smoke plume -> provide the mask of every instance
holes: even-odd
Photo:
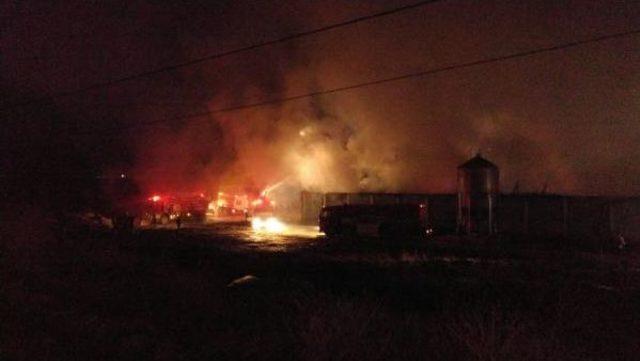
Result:
[[[227,186],[260,189],[284,180],[300,189],[315,191],[454,192],[456,167],[478,152],[501,167],[502,191],[596,194],[632,193],[639,191],[638,184],[611,175],[612,170],[628,176],[635,171],[632,165],[618,165],[622,151],[638,154],[638,144],[629,141],[638,130],[619,133],[614,140],[604,132],[592,134],[581,122],[597,123],[611,114],[619,114],[621,127],[632,120],[621,105],[631,102],[634,93],[621,88],[608,70],[620,61],[603,46],[482,66],[247,109],[215,114],[183,123],[178,131],[154,133],[139,149],[139,164],[150,172],[171,173],[172,186],[196,186],[210,191]],[[541,44],[560,42],[594,32],[592,27],[574,25],[574,33],[562,33],[563,24],[575,24],[570,15],[576,5],[531,7],[500,4],[502,12],[495,12],[497,5],[471,5],[462,14],[455,5],[446,4],[405,14],[400,20],[390,17],[301,41],[291,42],[232,57],[185,75],[183,81],[205,89],[198,106],[212,110],[328,89],[355,83],[519,50]],[[282,32],[309,27],[301,19],[321,24],[327,12],[304,6],[296,9],[305,16],[292,17],[275,10],[271,15],[276,16]],[[609,18],[598,18],[601,9],[594,3],[580,11],[604,30],[612,25]],[[540,25],[536,20],[549,17],[550,12],[560,16],[557,24]],[[611,103],[595,89],[610,89],[620,103]],[[488,24],[472,21],[481,14],[493,14]],[[605,66],[595,67],[587,60],[596,58]],[[512,30],[506,38],[501,25],[507,24]],[[534,42],[529,37],[535,29],[541,38]],[[633,42],[616,44],[631,47]]]

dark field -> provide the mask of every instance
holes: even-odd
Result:
[[[78,229],[63,231],[17,223],[9,226],[2,250],[2,338],[0,360],[418,360],[637,360],[640,354],[640,286],[638,257],[633,253],[624,254],[574,251],[566,247],[536,247],[489,241],[438,238],[422,242],[388,243],[362,240],[334,242],[312,236],[256,236],[239,227],[145,230],[129,236]],[[234,279],[248,275],[257,277],[244,283],[228,286]]]

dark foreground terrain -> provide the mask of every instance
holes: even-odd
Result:
[[[640,356],[640,299],[637,257],[633,254],[608,254],[523,246],[442,238],[424,242],[391,245],[379,242],[330,242],[321,237],[252,237],[246,229],[143,230],[128,236],[78,229],[59,230],[17,222],[3,232],[1,275],[1,329],[0,360],[457,360],[637,360]],[[232,281],[248,275],[252,276],[230,285]]]

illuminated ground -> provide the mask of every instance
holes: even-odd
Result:
[[[194,227],[190,230],[196,233],[216,236],[231,237],[237,240],[239,248],[246,248],[267,251],[286,251],[312,245],[324,238],[323,234],[319,232],[317,226],[310,226],[290,224],[286,224],[283,230],[278,232],[272,232],[265,230],[255,230],[247,225],[211,225],[204,227]]]
[[[302,249],[319,244],[326,241],[324,234],[320,233],[317,226],[286,224],[282,231],[274,232],[263,230],[255,231],[250,224],[231,223],[187,224],[178,231],[186,237],[196,237],[211,246],[236,251],[288,252]],[[141,232],[157,230],[175,231],[175,225],[171,224],[163,227],[153,227],[145,229]]]
[[[361,237],[354,239],[330,239],[318,230],[317,226],[288,223],[281,232],[256,231],[247,223],[231,223],[187,224],[176,233],[183,239],[188,239],[195,244],[240,254],[265,253],[287,254],[317,261],[325,261],[347,263],[365,263],[379,265],[387,265],[393,263],[422,263],[467,264],[471,265],[490,264],[508,267],[515,265],[542,262],[550,259],[555,261],[570,254],[572,259],[576,256],[585,257],[591,261],[596,260],[603,265],[619,263],[620,257],[619,253],[609,251],[604,253],[595,252],[573,251],[547,245],[507,244],[505,240],[491,243],[476,239],[462,240],[453,236],[426,237],[422,239],[406,241],[395,239],[367,238]],[[141,233],[162,231],[175,232],[175,224],[162,227],[148,228]],[[633,256],[633,260],[627,266],[640,273],[640,258]]]

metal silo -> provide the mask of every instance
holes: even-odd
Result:
[[[496,214],[497,202],[499,194],[499,170],[497,166],[484,158],[477,154],[476,156],[459,166],[457,171],[458,185],[458,206],[457,227],[459,233],[470,234],[492,234],[496,232]]]

